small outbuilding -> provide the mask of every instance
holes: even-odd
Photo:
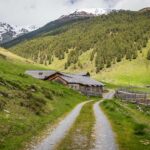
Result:
[[[32,77],[44,80],[55,81],[59,83],[63,84],[67,86],[84,94],[90,96],[101,96],[103,92],[103,90],[104,84],[95,80],[91,78],[89,73],[71,74],[64,73],[55,71],[47,71],[33,70],[29,70],[31,71],[26,71],[26,74],[31,75]]]

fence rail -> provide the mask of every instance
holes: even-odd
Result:
[[[115,97],[120,99],[123,100],[133,103],[145,105],[150,106],[150,99],[148,99],[148,97],[146,93],[135,93],[134,91],[134,93],[127,91],[122,90],[118,89],[120,90],[116,90]]]

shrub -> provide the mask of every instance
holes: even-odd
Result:
[[[40,87],[37,85],[31,84],[33,85],[29,85],[27,88],[28,91],[35,92],[40,90]]]
[[[52,100],[53,100],[53,96],[52,92],[48,89],[44,88],[42,88],[42,92],[47,99]]]
[[[20,104],[22,107],[25,107],[29,109],[33,112],[38,115],[40,115],[45,112],[44,107],[45,107],[47,102],[45,98],[43,96],[30,93],[29,92],[27,97],[29,98],[23,100]]]
[[[25,73],[20,73],[19,76],[23,78],[28,78],[28,75],[24,74]]]
[[[137,135],[144,135],[145,133],[145,128],[148,127],[144,124],[137,124],[139,123],[135,124],[134,129],[134,134]]]
[[[150,49],[147,54],[147,59],[150,60]]]
[[[1,98],[0,99],[0,111],[3,110],[6,104],[6,101]]]
[[[14,98],[14,93],[7,91],[0,91],[0,93],[3,97],[8,98]]]

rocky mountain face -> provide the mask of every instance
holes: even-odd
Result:
[[[4,43],[12,40],[13,39],[25,34],[26,34],[32,31],[38,29],[34,26],[20,27],[12,25],[6,23],[0,22],[0,43]]]
[[[115,10],[109,9],[95,8],[88,9],[84,8],[86,9],[79,9],[74,12],[69,14],[70,15],[64,15],[59,18],[58,19],[58,20],[65,19],[79,18],[92,17],[101,15],[105,14],[106,15],[112,12],[112,11],[116,11]]]
[[[147,8],[144,8],[138,11],[143,12],[150,12],[150,7],[145,7]]]

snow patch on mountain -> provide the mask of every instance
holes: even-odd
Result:
[[[105,14],[106,15],[114,11],[118,11],[117,10],[101,8],[85,8],[81,9],[77,9],[74,11],[66,15],[63,15],[59,18],[57,19],[65,19],[76,18],[87,17],[91,17],[103,15]]]
[[[113,11],[112,9],[98,8],[84,8],[82,9],[77,9],[76,12],[84,12],[95,15],[96,16],[106,14],[108,14]]]
[[[38,29],[36,26],[21,26],[11,25],[7,23],[0,22],[0,43],[8,42],[9,41],[17,37],[30,32],[35,30]]]

